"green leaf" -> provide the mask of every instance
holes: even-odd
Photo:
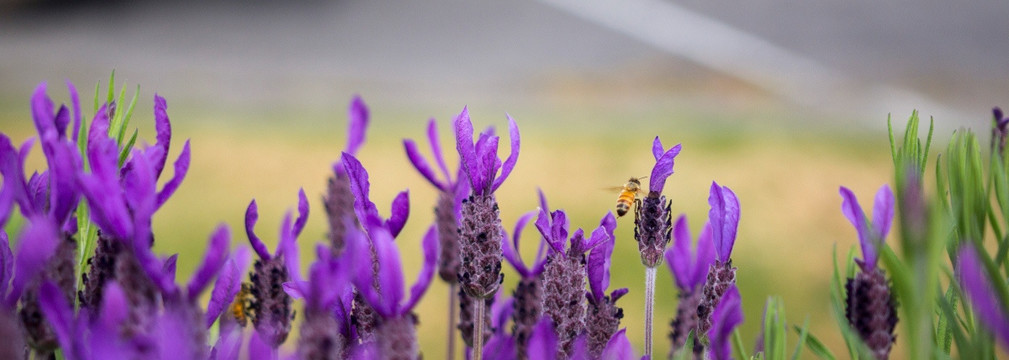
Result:
[[[800,347],[804,343],[809,350],[822,359],[835,360],[836,358],[830,350],[815,336],[807,332],[806,324],[801,329],[797,326],[793,326],[794,330],[800,334]],[[806,341],[801,341],[804,337]],[[807,319],[807,325],[808,323],[808,317]]]
[[[121,168],[127,159],[137,139],[138,131],[139,130],[135,129],[130,139],[126,145],[122,149],[118,160],[118,164],[120,168]]]
[[[738,327],[736,327],[733,332],[733,340],[734,348],[737,354],[737,358],[743,359],[748,357],[746,353],[740,332]]]
[[[809,317],[807,314],[802,327],[800,332],[799,330],[799,339],[797,344],[794,350],[792,355],[791,360],[798,360],[802,349],[807,339],[808,333]]]
[[[140,89],[139,83],[133,96],[130,104],[123,116],[122,125],[119,130],[117,138],[117,143],[121,145],[125,132],[125,130],[128,126],[130,122],[135,105],[136,105]]]

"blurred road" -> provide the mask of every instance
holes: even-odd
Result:
[[[267,103],[327,107],[357,91],[390,103],[459,107],[463,103],[524,103],[541,105],[577,96],[645,104],[675,101],[713,108],[741,106],[763,109],[765,101],[783,108],[865,118],[877,124],[887,111],[902,119],[912,108],[956,118],[955,123],[986,127],[991,105],[1009,105],[1008,67],[1009,3],[991,1],[959,5],[902,1],[882,3],[861,1],[835,3],[762,0],[727,3],[696,1],[629,0],[621,20],[610,9],[591,15],[591,4],[577,9],[556,0],[541,2],[468,2],[462,1],[386,2],[354,0],[330,2],[209,1],[80,3],[47,2],[0,6],[0,94],[6,97],[27,95],[39,80],[58,82],[67,77],[85,88],[114,68],[124,79],[178,98],[214,106],[256,107]],[[633,13],[633,4],[653,4],[744,38],[707,37],[704,27],[685,28],[681,22],[637,35],[632,29],[649,21],[662,21],[661,12]],[[764,71],[757,77],[739,76],[753,69],[762,49],[775,49],[812,66],[813,71]],[[701,50],[757,49],[731,60],[712,56],[707,60],[688,54],[695,50],[663,47],[647,38],[660,33],[706,45]],[[805,101],[789,94],[820,93],[819,100]],[[840,82],[818,80],[820,75]]]

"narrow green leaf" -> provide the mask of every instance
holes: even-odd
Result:
[[[807,314],[802,327],[800,332],[799,330],[799,337],[798,342],[794,350],[792,355],[791,360],[798,360],[802,349],[804,345],[807,340],[808,332],[809,321],[809,317]]]
[[[806,327],[805,324],[801,330],[798,326],[793,326],[794,330],[800,334],[800,339],[804,338],[801,334],[805,333],[805,342],[806,348],[822,359],[832,360],[836,360],[836,358],[832,352],[813,334],[806,331]],[[801,345],[803,342],[800,342],[800,347]]]
[[[744,346],[740,332],[738,326],[733,332],[733,342],[735,350],[737,354],[737,358],[743,359],[748,357],[746,354],[747,352]]]
[[[138,130],[135,129],[130,139],[126,145],[122,149],[118,161],[119,167],[121,168],[127,159],[137,139],[138,134]]]
[[[97,114],[98,111],[100,106],[100,82],[95,86],[94,101],[94,108],[93,108],[96,114]]]
[[[108,85],[108,91],[106,103],[108,104],[113,102],[114,98],[115,78],[115,70],[113,70],[111,74],[110,79]]]
[[[893,131],[891,115],[888,113],[887,119],[888,133],[891,153],[891,157],[894,162],[895,167],[899,168],[898,156],[896,147],[894,134]]]
[[[129,106],[123,116],[122,126],[120,127],[117,139],[117,143],[121,144],[125,133],[125,129],[128,128],[133,111],[138,99],[139,95],[140,88],[139,84],[138,84]]]

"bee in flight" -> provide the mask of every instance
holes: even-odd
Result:
[[[637,201],[638,196],[643,192],[640,180],[647,177],[631,177],[625,185],[611,188],[614,190],[621,191],[617,199],[616,208],[617,217],[623,217]]]

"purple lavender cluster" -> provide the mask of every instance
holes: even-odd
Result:
[[[415,309],[437,273],[451,287],[450,323],[460,332],[469,357],[480,359],[630,359],[636,357],[621,323],[623,309],[616,304],[629,289],[609,289],[611,258],[615,245],[616,217],[607,211],[590,231],[573,230],[565,210],[550,210],[545,194],[539,192],[540,206],[519,218],[509,235],[503,226],[496,192],[516,166],[521,139],[516,122],[508,117],[510,155],[503,160],[496,155],[501,140],[492,126],[476,135],[466,108],[452,122],[460,161],[457,171],[448,169],[433,118],[427,132],[436,168],[426,161],[413,140],[403,140],[407,158],[438,193],[433,222],[421,240],[422,269],[407,293],[397,240],[410,214],[409,191],[397,194],[386,217],[370,199],[369,172],[356,155],[364,142],[370,113],[361,98],[352,99],[349,109],[349,142],[334,166],[322,201],[329,227],[325,241],[315,244],[315,260],[302,275],[297,242],[308,220],[310,205],[304,190],[298,192],[297,215],[289,211],[282,219],[276,248],[271,252],[254,229],[260,217],[255,199],[245,210],[245,232],[250,246],[231,246],[231,230],[223,224],[210,234],[204,259],[186,284],[176,282],[176,257],[153,252],[152,218],[180,186],[188,170],[190,155],[188,140],[175,160],[172,178],[160,181],[170,150],[172,131],[164,98],[154,96],[155,144],[141,147],[122,143],[110,124],[118,108],[114,102],[103,105],[86,125],[75,88],[68,86],[72,105],[56,108],[42,84],[32,97],[31,108],[39,136],[15,147],[7,136],[0,133],[0,225],[6,225],[16,204],[25,221],[13,252],[5,232],[0,232],[0,334],[11,335],[0,346],[0,358],[59,357],[70,359],[278,359],[420,359],[416,329],[420,319]],[[743,318],[730,255],[739,219],[739,204],[732,190],[712,183],[709,218],[693,255],[685,215],[672,226],[669,201],[661,193],[681,145],[665,150],[657,137],[652,147],[656,161],[648,195],[638,207],[634,229],[645,264],[652,269],[665,259],[674,273],[681,300],[671,336],[675,349],[684,346],[687,332],[701,334],[693,348],[716,359],[729,359],[729,336]],[[530,222],[539,231],[539,250],[529,264],[521,258],[519,239]],[[35,141],[41,142],[48,169],[26,178],[23,165]],[[521,278],[508,296],[501,288],[505,260]],[[94,249],[83,248],[87,226],[97,226]],[[448,353],[454,353],[455,331],[450,331]],[[675,247],[664,251],[674,232]],[[199,299],[211,287],[206,306]],[[290,340],[297,325],[297,340]]]

